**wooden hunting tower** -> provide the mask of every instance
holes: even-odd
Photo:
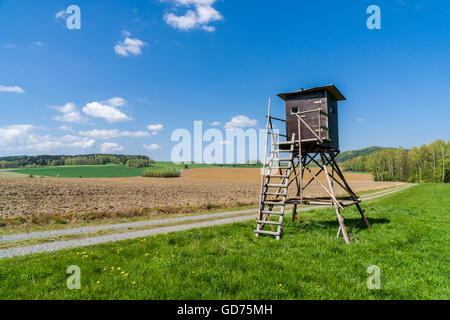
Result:
[[[275,236],[279,240],[282,234],[283,220],[286,205],[292,205],[292,223],[296,218],[300,221],[297,211],[297,205],[321,205],[334,207],[339,224],[338,235],[342,234],[347,244],[350,240],[340,211],[347,207],[355,204],[366,227],[372,228],[359,204],[361,200],[351,189],[334,158],[339,154],[338,113],[338,102],[346,99],[334,85],[329,85],[309,89],[280,94],[277,96],[285,101],[286,120],[270,116],[270,99],[267,118],[266,153],[270,134],[272,142],[271,156],[268,162],[264,159],[261,183],[260,203],[257,221],[257,226],[254,231],[256,236],[263,234]],[[280,134],[274,129],[273,121],[278,121],[285,124],[287,134]],[[321,188],[310,188],[312,192],[306,196],[305,189],[315,183]],[[346,195],[336,195],[335,189],[339,192]],[[267,225],[272,230],[264,230]],[[285,140],[281,142],[280,138],[284,136]],[[277,219],[273,220],[274,215]]]
[[[291,140],[295,132],[296,139],[300,139],[305,148],[309,145],[320,145],[324,147],[339,150],[338,117],[338,101],[346,100],[339,90],[333,85],[326,86],[286,93],[278,94],[281,99],[285,100],[286,110],[286,122],[287,140]],[[299,128],[297,114],[306,122],[301,128],[299,133]],[[308,126],[313,130],[311,131]]]

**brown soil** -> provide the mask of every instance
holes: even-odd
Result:
[[[144,209],[159,207],[209,207],[228,207],[247,204],[257,204],[259,195],[261,178],[259,169],[224,168],[186,169],[180,178],[163,179],[153,178],[86,178],[82,179],[66,178],[10,178],[0,177],[0,217],[16,217],[20,216],[72,214],[85,213],[112,213],[131,212]],[[371,175],[361,174],[347,174],[347,180],[355,192],[359,192],[396,186],[403,183],[381,182],[373,182]],[[316,183],[308,187],[310,195],[326,195]],[[337,194],[342,193],[342,189],[336,188]],[[325,178],[321,177],[321,181],[325,182]]]

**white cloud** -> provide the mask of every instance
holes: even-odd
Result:
[[[249,127],[253,127],[257,125],[257,120],[250,119],[247,117],[243,115],[238,115],[240,116],[233,117],[230,121],[225,124],[224,128],[227,129],[232,129]]]
[[[32,42],[31,45],[36,46],[42,46],[46,45],[42,42],[38,41],[36,42]]]
[[[120,97],[115,97],[111,98],[106,101],[103,102],[107,104],[108,104],[114,107],[120,107],[126,105],[127,101],[124,99]]]
[[[148,130],[152,131],[152,134],[155,135],[159,132],[163,130],[164,128],[165,127],[161,124],[156,124],[152,125],[148,125],[147,128]]]
[[[60,130],[63,131],[72,131],[72,127],[68,126],[61,126],[57,128]]]
[[[220,126],[221,124],[221,122],[215,121],[214,121],[209,124],[212,126]]]
[[[52,119],[54,120],[62,122],[77,123],[81,123],[86,122],[87,119],[81,115],[80,111],[78,111],[74,103],[66,103],[65,105],[61,106],[52,106],[49,108],[53,108],[61,113],[61,115],[56,116]]]
[[[94,143],[95,145],[95,140],[93,139],[88,139],[90,140],[78,141],[73,143],[72,146],[76,147],[77,148],[85,149],[93,147]]]
[[[34,132],[37,128],[32,125],[24,124],[20,125],[13,125],[4,127],[0,127],[0,149],[9,151],[10,152],[15,151],[22,152],[26,151],[45,152],[55,151],[56,150],[65,148],[86,149],[91,147],[95,144],[95,140],[84,137],[70,135],[66,135],[61,137],[57,137],[49,135],[41,135]]]
[[[4,92],[19,93],[25,93],[25,92],[21,87],[17,86],[6,86],[0,85],[0,92]]]
[[[122,30],[122,35],[126,37],[128,37],[132,34],[126,30]]]
[[[206,31],[211,32],[215,31],[215,27],[208,25],[211,22],[223,20],[223,16],[218,11],[211,6],[217,1],[215,0],[160,0],[164,2],[168,1],[172,3],[176,6],[184,6],[189,8],[185,14],[186,15],[177,15],[173,13],[168,13],[164,15],[166,23],[175,28],[186,31],[196,28],[200,28]]]
[[[137,56],[142,54],[142,49],[146,44],[141,40],[136,38],[132,38],[126,37],[124,41],[119,41],[114,48],[115,52],[119,55],[124,56],[128,56],[132,55]]]
[[[85,114],[93,117],[105,119],[109,123],[114,123],[116,122],[133,120],[121,111],[117,109],[113,106],[99,102],[92,102],[85,105],[82,110]]]
[[[23,124],[25,125],[14,125],[8,126],[1,128],[0,126],[0,147],[5,147],[20,143],[20,142],[25,140],[29,133],[34,127],[33,125]]]
[[[68,113],[76,111],[76,107],[74,103],[66,103],[65,105],[61,106],[56,106],[50,107],[57,110],[62,113]]]
[[[12,49],[17,47],[12,43],[8,43],[3,46],[7,49]]]
[[[363,122],[366,120],[363,118],[357,118],[356,121],[359,122]]]
[[[124,149],[123,147],[116,143],[108,142],[106,142],[100,145],[100,149],[102,153],[110,153],[120,151]]]
[[[80,131],[79,134],[81,136],[85,136],[97,139],[103,139],[103,140],[115,138],[120,137],[128,137],[135,138],[148,137],[151,135],[147,132],[143,131],[133,131],[135,132],[127,131],[120,131],[116,129],[110,130],[101,130],[93,129],[95,130],[85,131]]]
[[[65,142],[73,142],[81,140],[79,139],[83,139],[85,138],[81,138],[77,136],[71,135],[66,135],[64,136],[59,138],[60,141]]]
[[[148,150],[157,150],[162,149],[162,146],[161,146],[157,144],[152,144],[148,145],[143,145],[143,149],[144,148]]]

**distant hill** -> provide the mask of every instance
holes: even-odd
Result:
[[[342,152],[336,157],[336,161],[339,163],[361,156],[367,156],[375,152],[380,151],[386,149],[391,149],[393,148],[388,148],[376,146],[372,146],[374,147],[370,147],[359,150],[353,150]]]

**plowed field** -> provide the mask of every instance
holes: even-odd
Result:
[[[35,178],[0,177],[0,217],[4,217],[43,214],[81,213],[90,212],[122,212],[144,208],[165,207],[201,206],[210,204],[226,206],[234,206],[238,204],[257,204],[260,188],[260,169],[222,168],[186,169],[180,178],[165,179],[151,178]],[[403,184],[392,182],[373,182],[371,175],[361,174],[347,174],[347,180],[355,192],[359,192],[390,187]],[[316,182],[308,188],[307,195],[326,195]],[[336,188],[337,194],[341,193],[342,189]],[[325,177],[320,178],[325,183]],[[309,181],[309,176],[304,178]]]

